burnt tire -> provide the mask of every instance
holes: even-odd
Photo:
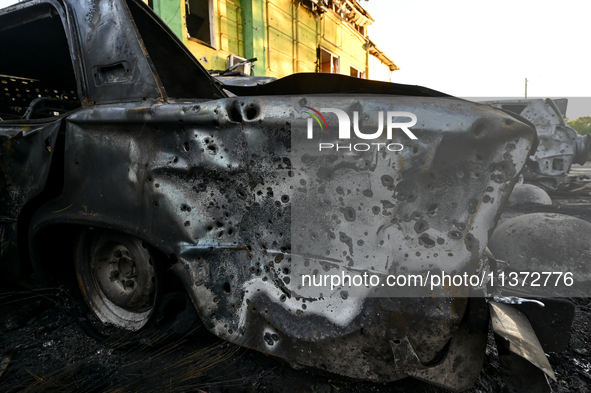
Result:
[[[104,324],[131,331],[137,331],[144,327],[152,317],[158,295],[160,291],[161,280],[158,276],[153,255],[142,241],[134,237],[124,234],[106,230],[86,230],[81,235],[76,248],[75,267],[77,280],[85,300],[91,310]]]
[[[130,349],[138,345],[142,347],[164,345],[193,331],[198,325],[199,319],[194,307],[183,288],[178,288],[172,275],[167,272],[165,258],[148,245],[133,236],[109,230],[95,229],[86,229],[80,235],[76,243],[74,260],[76,276],[81,295],[73,298],[73,308],[83,329],[92,337],[100,341],[108,342],[120,348]]]

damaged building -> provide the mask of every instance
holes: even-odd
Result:
[[[390,81],[390,72],[399,69],[391,57],[378,47],[367,35],[367,29],[375,20],[357,1],[349,0],[201,0],[173,1],[151,0],[146,1],[203,65],[209,70],[224,70],[247,59],[258,58],[252,70],[250,65],[242,66],[237,70],[249,75],[264,76],[279,78],[299,72],[322,72],[346,75],[367,79]]]

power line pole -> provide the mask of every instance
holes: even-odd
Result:
[[[525,78],[525,97],[527,100],[527,86],[528,80],[529,79]]]

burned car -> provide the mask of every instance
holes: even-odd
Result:
[[[545,374],[553,376],[533,327],[524,315],[541,315],[542,309],[518,310],[514,298],[491,293],[485,278],[495,277],[485,247],[504,205],[538,138],[532,124],[515,114],[420,87],[368,81],[339,75],[299,74],[256,86],[225,85],[213,79],[155,14],[141,0],[88,1],[31,0],[0,11],[0,47],[9,55],[0,57],[0,195],[0,266],[17,278],[33,273],[41,282],[62,282],[72,275],[87,305],[103,324],[138,333],[152,324],[169,287],[166,277],[172,275],[188,295],[203,325],[219,338],[299,364],[358,379],[386,382],[410,376],[454,390],[470,387],[479,374],[484,356],[490,317],[496,333],[511,345],[506,350]],[[445,280],[448,274],[482,277],[473,283]],[[426,285],[403,286],[408,276]],[[518,330],[507,331],[508,321]]]
[[[587,161],[591,147],[591,135],[580,135],[571,127],[567,125],[565,118],[568,103],[568,99],[547,99],[521,99],[488,101],[487,104],[513,112],[530,120],[536,127],[540,141],[538,148],[534,154],[529,158],[523,174],[525,181],[550,189],[556,189],[560,183],[564,182],[567,174],[573,164],[583,165]]]

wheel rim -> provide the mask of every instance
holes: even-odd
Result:
[[[92,311],[104,324],[108,324],[131,331],[139,330],[148,322],[152,314],[158,289],[157,275],[152,260],[150,252],[139,239],[130,236],[109,231],[86,231],[81,237],[78,248],[76,263],[76,270],[79,284],[86,301]]]

